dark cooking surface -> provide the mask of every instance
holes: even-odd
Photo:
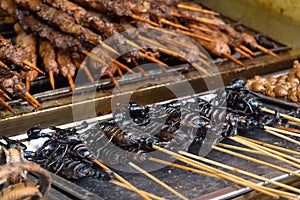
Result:
[[[170,167],[165,167],[163,169],[150,173],[155,176],[180,192],[184,195],[191,199],[234,185],[233,183],[212,178],[184,171]],[[101,181],[89,178],[86,178],[75,182],[77,184],[105,199],[140,199],[140,197],[134,193],[124,189],[115,186],[105,181]],[[207,157],[212,159],[259,175],[267,176],[269,178],[275,178],[269,175],[274,173],[274,169],[270,168],[226,154],[215,151],[212,151]],[[173,195],[154,182],[143,175],[134,173],[134,174],[118,172],[124,177],[139,188],[165,198],[168,199],[177,199],[177,197]],[[250,138],[269,143],[278,145],[300,151],[299,147],[283,140],[267,134],[262,131],[254,130],[248,132],[244,135]],[[290,167],[280,162],[269,157],[254,155],[254,157],[259,159],[290,168]],[[229,139],[222,142],[231,143]],[[251,154],[247,154],[243,153],[243,154],[251,156]]]

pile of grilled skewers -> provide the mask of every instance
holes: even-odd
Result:
[[[232,85],[217,92],[215,97],[210,101],[206,101],[197,97],[186,100],[153,105],[139,105],[132,103],[124,107],[129,111],[130,120],[125,120],[125,114],[119,113],[118,118],[98,123],[91,127],[85,122],[78,126],[68,129],[61,129],[57,127],[50,127],[51,132],[44,132],[39,126],[33,127],[27,131],[27,135],[30,140],[42,138],[48,138],[35,152],[24,151],[25,157],[31,161],[37,162],[46,169],[70,179],[78,179],[84,177],[93,177],[104,181],[103,177],[107,177],[111,183],[124,187],[137,193],[145,199],[162,199],[154,195],[138,189],[106,166],[128,166],[146,175],[182,199],[188,199],[143,170],[150,164],[142,165],[146,162],[153,162],[167,165],[203,175],[233,182],[253,189],[276,198],[281,197],[289,199],[297,199],[300,190],[291,186],[233,167],[203,157],[188,153],[191,146],[196,145],[216,150],[258,163],[286,173],[300,176],[300,174],[289,169],[231,151],[223,148],[231,148],[271,157],[299,169],[299,161],[286,153],[299,155],[299,152],[274,145],[260,142],[241,136],[240,130],[257,128],[265,130],[266,133],[274,135],[299,145],[298,141],[286,135],[290,135],[299,138],[298,129],[300,119],[291,116],[297,116],[297,109],[288,115],[267,109],[252,92],[243,87],[246,83],[242,80],[238,80]],[[287,192],[261,186],[242,178],[215,168],[207,164],[215,165],[262,181],[271,183],[281,188],[290,190]],[[157,154],[150,154],[157,151],[174,158],[193,167],[173,163],[168,160],[160,158]],[[225,138],[229,139],[242,144],[248,148],[227,145],[218,143]],[[294,121],[294,128],[287,128],[282,126],[287,124]],[[275,129],[269,126],[278,126]]]
[[[117,73],[122,76],[124,72],[132,72],[130,68],[135,67],[144,62],[154,62],[165,68],[167,64],[160,60],[164,55],[168,57],[174,57],[189,63],[203,74],[208,75],[209,59],[190,41],[182,36],[186,36],[193,39],[211,53],[216,56],[229,58],[240,65],[246,66],[232,55],[233,52],[238,52],[251,60],[254,55],[253,50],[257,49],[277,57],[274,53],[259,45],[254,38],[246,33],[237,31],[218,17],[218,13],[204,9],[198,5],[186,2],[145,0],[141,1],[117,1],[57,0],[53,1],[43,0],[2,0],[0,7],[16,20],[15,30],[17,34],[15,45],[2,38],[1,46],[1,66],[7,70],[1,70],[1,78],[3,73],[11,73],[5,80],[15,77],[15,81],[9,87],[1,82],[1,103],[12,111],[12,108],[3,101],[11,97],[22,98],[29,101],[36,108],[41,108],[41,104],[24,91],[30,89],[30,82],[38,78],[38,73],[47,72],[49,76],[51,85],[55,88],[54,76],[59,74],[68,79],[73,92],[75,88],[73,81],[76,72],[80,69],[86,72],[88,78],[93,84],[95,79],[105,76],[110,77],[115,85],[119,85],[113,76]],[[14,72],[9,72],[12,64],[22,69],[21,75]],[[139,31],[134,31],[126,35],[117,33],[139,28]],[[107,40],[115,36],[115,45],[107,44]],[[41,58],[43,65],[37,68],[37,57]],[[25,79],[26,87],[20,81]],[[101,46],[100,51],[93,48]],[[92,59],[85,60],[86,56]]]
[[[300,100],[300,65],[298,60],[295,60],[293,64],[293,69],[292,69],[286,74],[276,77],[271,76],[264,78],[260,76],[256,76],[252,79],[247,81],[246,87],[251,90],[255,92],[264,94],[268,96],[273,97],[285,99],[287,99],[293,102],[298,103]]]
[[[29,161],[24,158],[23,151],[26,146],[19,142],[17,142],[8,138],[4,138],[5,143],[0,142],[1,146],[0,155],[0,192],[0,198],[4,200],[29,199],[42,199],[45,193],[49,191],[51,186],[52,179],[50,175],[46,170],[42,168],[37,164]],[[27,174],[28,172],[36,174],[39,178],[38,183],[30,182],[27,178]]]

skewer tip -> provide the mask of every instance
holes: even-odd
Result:
[[[46,75],[44,74],[46,73],[41,70],[36,66],[32,63],[26,60],[22,59],[22,61],[23,63],[31,68],[36,71],[44,75]]]
[[[75,85],[71,74],[68,74],[67,76],[69,83],[70,87],[73,93],[75,90]]]

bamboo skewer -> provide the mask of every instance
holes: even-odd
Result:
[[[264,131],[270,134],[286,140],[295,144],[300,145],[300,142],[289,137],[283,135],[274,131],[270,130],[266,130]]]
[[[268,49],[267,49],[264,47],[260,45],[256,45],[256,48],[262,51],[263,52],[268,54],[276,58],[279,58],[279,56]]]
[[[153,148],[169,155],[174,157],[179,160],[193,166],[211,173],[216,174],[222,178],[227,180],[238,184],[243,186],[248,187],[261,192],[275,198],[280,198],[278,197],[280,196],[273,192],[275,191],[270,189],[256,184],[231,174],[223,171],[201,163],[178,154],[163,148],[153,145]],[[272,192],[269,191],[271,190]]]
[[[49,78],[51,86],[54,91],[55,87],[55,83],[53,71],[49,71],[48,74],[49,74]]]
[[[26,60],[23,59],[22,62],[29,67],[38,72],[42,74],[46,74],[36,66],[30,62]]]
[[[275,165],[271,163],[266,162],[258,159],[238,153],[232,151],[216,146],[212,146],[213,149],[218,151],[232,155],[238,157],[242,158],[246,160],[254,162],[262,165],[267,166],[274,169],[287,173],[292,174],[296,176],[300,177],[300,173],[296,172],[292,170],[290,170],[286,168]]]
[[[13,108],[6,102],[4,100],[1,96],[0,98],[0,104],[7,108],[7,109],[13,113],[15,112]]]
[[[96,84],[95,83],[94,79],[91,73],[87,67],[88,66],[84,66],[82,67],[87,76],[89,80],[92,84]]]
[[[256,140],[248,139],[250,138],[241,137],[244,139],[257,144],[263,146],[264,146],[278,150],[292,154],[296,155],[300,155],[300,152],[299,152],[285,148],[270,144],[262,142]]]
[[[299,135],[296,135],[300,137],[300,130],[298,129],[288,127],[278,126],[277,129],[285,130],[290,132],[299,133]]]
[[[297,122],[300,123],[300,119],[294,117],[284,114],[280,113],[280,116],[291,121]],[[261,108],[262,111],[265,112],[275,115],[275,111],[272,110],[267,108]]]
[[[221,143],[219,143],[218,146],[221,147],[232,149],[245,152],[256,154],[265,155],[264,153],[251,149],[240,147],[232,145],[225,144]]]
[[[166,47],[153,40],[140,36],[139,38],[153,45],[155,45],[159,47],[158,50],[165,54],[173,56],[174,57],[181,58],[185,59],[177,53],[170,50],[166,49]],[[206,70],[196,63],[191,63],[192,66],[199,71],[207,75],[207,76],[211,76],[211,74]],[[201,59],[200,58],[200,62],[204,62],[202,63],[209,65],[207,62]]]
[[[221,167],[225,169],[231,170],[231,171],[245,175],[261,181],[267,182],[275,185],[289,190],[300,194],[300,189],[284,184],[267,178],[254,174],[238,168],[227,165],[202,157],[196,155],[181,151],[179,151],[179,154],[195,159],[201,161],[217,166]],[[291,195],[295,197],[296,199],[297,195],[294,196],[293,194],[289,193],[282,193],[279,195]]]
[[[277,129],[279,128],[268,127],[270,126],[265,126],[264,128],[268,130],[275,131],[279,133],[281,133],[287,135],[293,136],[296,137],[300,137],[300,134],[291,132],[292,131],[287,131],[291,129],[287,128],[286,128],[287,130],[282,129],[284,128],[284,127]],[[296,131],[298,130],[296,129],[295,129]],[[300,131],[299,129],[298,131]]]
[[[239,47],[246,52],[250,54],[250,55],[255,57],[257,55],[255,53],[245,46],[244,45],[240,45]]]
[[[209,72],[196,63],[191,63],[192,66],[199,71],[210,77],[211,76],[212,76]]]
[[[36,108],[42,108],[43,106],[32,96],[29,92],[25,92],[24,94],[24,98]],[[16,86],[20,91],[21,89],[21,91],[25,89],[19,84],[17,84]]]
[[[141,197],[147,200],[150,200],[150,198],[134,186],[122,177],[115,172],[113,171],[105,165],[101,163],[101,162],[96,159],[92,160],[93,162],[106,171],[112,172],[114,177],[121,182],[128,186],[133,191],[140,195]]]
[[[213,33],[214,31],[211,30],[211,29],[199,26],[195,24],[190,24],[189,27],[199,30],[205,32]]]
[[[298,122],[288,121],[288,124],[296,126],[300,126],[300,122]]]
[[[134,163],[130,162],[129,164],[130,166],[143,174],[157,183],[166,189],[174,194],[181,199],[186,200],[188,200],[188,198],[184,196],[177,191],[172,188],[166,184],[149,173],[136,165]]]
[[[231,60],[237,64],[243,67],[246,67],[246,65],[231,55],[226,53],[223,53],[222,55],[227,58]]]
[[[131,17],[136,20],[140,21],[145,22],[152,25],[153,26],[157,27],[160,25],[158,24],[157,23],[152,21],[148,19],[146,19],[134,14],[132,14]]]
[[[107,50],[119,56],[120,55],[116,50],[104,43],[102,43],[102,46]]]
[[[222,178],[214,174],[203,171],[196,169],[192,168],[177,164],[169,162],[162,160],[156,158],[150,157],[149,160],[154,162],[166,165],[177,168],[183,170],[190,172],[196,173],[202,175],[211,177],[219,179],[223,179]]]
[[[176,31],[185,35],[200,39],[210,42],[214,42],[216,41],[212,38],[210,38],[206,36],[198,34],[193,33],[186,31],[180,30],[178,30]]]
[[[114,180],[110,180],[109,182],[113,184],[124,188],[130,190],[132,190],[132,188],[131,188],[127,185],[118,181]],[[159,197],[155,195],[142,190],[140,190],[140,192],[151,198],[155,200],[166,200],[163,198]]]
[[[235,51],[239,53],[245,57],[251,60],[253,60],[255,59],[241,49],[236,47],[235,50]]]
[[[1,61],[0,62],[0,67],[5,68],[5,69],[10,70],[10,69],[6,64]]]
[[[163,19],[160,20],[161,23],[174,27],[180,29],[188,31],[190,31],[190,29],[180,24],[174,23],[170,21],[163,18]]]
[[[75,90],[75,85],[71,74],[68,74],[67,76],[69,83],[70,87],[73,93]]]
[[[177,7],[183,9],[185,9],[193,11],[202,13],[207,14],[218,16],[220,14],[213,11],[208,10],[201,8],[199,8],[187,5],[181,4],[177,4]]]
[[[11,99],[1,88],[0,91],[0,95],[1,95],[6,99],[11,100]]]
[[[271,149],[266,150],[266,147],[263,147],[256,144],[243,139],[238,136],[233,136],[235,137],[230,137],[230,139],[249,147],[262,152],[269,156],[279,160],[292,166],[296,168],[300,169],[300,165],[296,163],[286,159],[278,155],[276,155],[276,154],[280,152],[278,152],[275,154],[272,152],[276,152],[273,150],[269,150]]]

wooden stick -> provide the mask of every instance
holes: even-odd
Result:
[[[89,80],[92,84],[96,84],[95,83],[94,79],[91,73],[87,67],[88,66],[84,66],[83,69],[85,72]]]
[[[285,148],[270,144],[255,140],[249,139],[250,138],[241,137],[244,139],[254,143],[258,144],[262,146],[264,146],[278,150],[289,153],[296,155],[300,155],[300,152],[299,152]]]
[[[143,193],[138,189],[122,177],[115,172],[113,171],[105,165],[101,163],[101,162],[96,159],[95,159],[92,161],[106,171],[112,172],[114,177],[118,180],[126,185],[130,188],[132,189],[132,191],[136,192],[138,194],[143,198],[147,200],[150,200],[150,198],[146,195]]]
[[[116,51],[116,50],[104,43],[102,43],[102,46],[107,50],[119,56],[120,55],[119,52]]]
[[[294,117],[284,114],[280,113],[280,116],[291,121],[297,122],[300,123],[300,119]],[[275,115],[275,111],[272,110],[267,108],[261,108],[262,111],[265,112]]]
[[[1,95],[6,99],[11,100],[11,99],[1,88],[0,91],[0,95]]]
[[[146,19],[141,17],[134,14],[132,14],[131,17],[136,20],[140,21],[145,22],[152,25],[153,26],[159,27],[158,26],[160,25],[158,24],[157,23],[150,20],[151,19]]]
[[[53,91],[55,88],[55,83],[53,71],[50,71],[48,72],[49,76],[50,84],[51,84]]]
[[[255,59],[241,49],[237,47],[236,46],[235,51],[239,53],[245,57],[251,60],[253,60]]]
[[[32,103],[32,106],[36,108],[41,108],[43,107],[30,93],[26,91],[24,94],[24,98],[26,98],[26,100],[30,103]],[[20,91],[21,89],[21,91],[25,89],[19,84],[16,84],[16,86]]]
[[[211,29],[199,26],[195,24],[191,24],[188,26],[197,30],[199,30],[205,32],[213,33],[214,31],[211,30]]]
[[[231,55],[226,53],[222,53],[223,56],[231,60],[237,64],[243,67],[246,67],[246,65]]]
[[[145,50],[140,46],[132,41],[125,39],[126,44],[127,44],[143,52],[145,52]]]
[[[289,190],[298,193],[300,193],[300,189],[284,184],[267,178],[260,176],[244,170],[238,168],[223,164],[219,162],[215,161],[202,157],[182,151],[179,151],[179,154],[195,159],[201,161],[217,166],[221,167],[225,169],[231,170],[231,171],[245,175],[261,181],[267,182],[275,185]],[[278,191],[278,195],[283,196],[288,195],[286,196],[292,195],[290,196],[294,198],[298,195],[295,196],[294,194]]]
[[[25,86],[26,84],[26,90],[29,91],[30,91],[30,86],[31,82],[29,77],[26,76],[26,81],[25,79],[26,83]]]
[[[110,180],[109,182],[113,184],[124,188],[130,190],[132,190],[132,188],[131,188],[125,184],[115,180]],[[140,192],[153,199],[158,200],[164,200],[164,198],[156,196],[156,195],[149,193],[143,190],[140,190]]]
[[[264,131],[272,135],[279,137],[295,144],[300,145],[300,142],[289,137],[283,135],[274,131],[270,130],[266,130]]]
[[[176,40],[169,38],[167,38],[164,40],[163,41],[167,42],[172,45],[174,45],[174,44],[178,46],[183,47],[185,49],[195,50],[193,48],[187,44],[180,42]],[[201,57],[207,60],[210,59],[206,56],[208,55],[203,54],[200,50],[198,52]],[[163,39],[162,37],[161,39]]]
[[[178,34],[173,31],[168,30],[163,28],[150,26],[148,28],[158,31],[164,33],[175,36],[178,36]]]
[[[113,58],[109,58],[112,59],[112,62],[117,65],[122,69],[129,72],[130,73],[135,74],[135,72],[133,71],[128,67],[117,60],[114,60]]]
[[[274,169],[287,173],[292,174],[296,176],[300,177],[300,173],[294,171],[283,167],[277,166],[279,165],[274,165],[274,164],[263,161],[252,157],[237,153],[220,147],[214,146],[212,146],[213,149],[221,152],[229,154],[234,156],[239,157],[243,159],[257,163],[262,165],[267,166]]]
[[[8,70],[11,70],[6,64],[1,61],[0,62],[0,67],[4,68]]]
[[[123,73],[121,69],[120,69],[118,66],[117,71],[120,77],[123,77]]]
[[[155,46],[163,48],[167,48],[165,46],[158,42],[149,38],[144,37],[140,35],[138,37],[139,39]]]
[[[298,129],[288,127],[278,126],[277,128],[282,130],[291,131],[289,132],[299,133],[300,135],[300,130]],[[299,134],[298,136],[300,136]]]
[[[238,184],[243,186],[248,187],[266,194],[275,198],[279,198],[279,197],[276,193],[272,192],[270,192],[270,189],[259,185],[255,184],[254,183],[241,178],[231,174],[223,171],[201,163],[196,161],[180,155],[171,151],[164,149],[155,145],[153,145],[153,148],[167,154],[172,156],[181,161],[198,168],[206,171],[209,172],[216,174],[224,179]]]
[[[250,54],[250,55],[255,57],[257,55],[255,53],[245,46],[244,45],[240,45],[239,47],[246,52]]]
[[[211,42],[215,42],[216,41],[212,38],[210,38],[206,36],[198,34],[193,33],[186,31],[180,30],[178,30],[176,31],[185,35],[191,36],[192,37],[204,40]]]
[[[112,73],[110,73],[108,74],[111,79],[111,80],[116,87],[120,90],[121,90],[119,83],[117,81]]]
[[[208,76],[212,76],[209,72],[202,67],[196,63],[191,63],[191,64],[194,68]]]
[[[222,178],[214,174],[203,171],[196,169],[192,168],[177,164],[169,162],[155,158],[151,157],[150,156],[149,160],[155,162],[166,165],[177,168],[183,170],[190,172],[196,173],[202,175],[211,177],[223,180]]]
[[[22,59],[21,61],[26,65],[33,69],[34,70],[42,74],[46,74],[45,73],[32,63],[26,60]]]
[[[228,148],[240,151],[251,153],[256,154],[265,155],[264,153],[254,150],[246,148],[236,146],[232,145],[225,144],[221,143],[219,143],[218,146],[221,147]]]
[[[159,64],[157,65],[161,66],[161,68],[163,72],[167,72],[168,71],[164,68],[169,66],[168,65],[155,58],[156,57],[148,56],[148,55],[141,52],[139,52],[139,54],[141,57],[153,62]]]
[[[108,65],[101,59],[92,53],[85,50],[82,50],[81,52],[86,55],[90,57],[92,59],[106,66]]]
[[[71,74],[69,73],[67,76],[69,83],[70,87],[73,93],[75,90],[75,85]]]
[[[172,26],[176,28],[181,29],[188,31],[190,30],[190,29],[180,24],[174,23],[170,21],[163,18],[160,20],[161,23]]]
[[[130,162],[129,164],[130,166],[143,174],[157,183],[169,191],[174,194],[181,199],[186,200],[188,200],[188,198],[184,196],[177,191],[172,188],[163,182],[146,171],[134,164],[135,163]]]
[[[0,104],[7,108],[7,109],[13,113],[15,112],[13,108],[6,102],[4,100],[1,96],[0,98]]]
[[[276,131],[276,132],[291,136],[298,137],[300,137],[300,134],[289,131],[287,130],[291,130],[289,128],[281,127],[280,129],[267,126],[263,127],[268,130]],[[293,129],[296,130],[297,132],[297,129]],[[298,131],[300,131],[299,129]]]
[[[203,23],[212,24],[210,25],[220,26],[225,25],[225,23],[221,21],[217,21],[213,19],[204,17],[194,17],[196,18],[192,18]]]
[[[271,152],[271,149],[270,151],[265,150],[265,147],[260,146],[254,143],[252,143],[239,137],[240,136],[233,136],[235,137],[230,137],[230,139],[242,144],[251,148],[255,149],[264,153],[269,156],[279,160],[292,166],[296,168],[300,169],[300,165],[296,163],[286,159],[282,157]]]
[[[256,45],[256,48],[264,52],[265,53],[266,53],[276,58],[279,58],[279,56],[271,51],[260,45]]]
[[[193,11],[202,13],[207,14],[214,15],[218,16],[220,14],[213,11],[208,10],[201,8],[190,6],[183,4],[177,4],[177,7],[183,9],[185,9]]]
[[[300,123],[298,122],[288,121],[288,124],[296,126],[300,126]]]

